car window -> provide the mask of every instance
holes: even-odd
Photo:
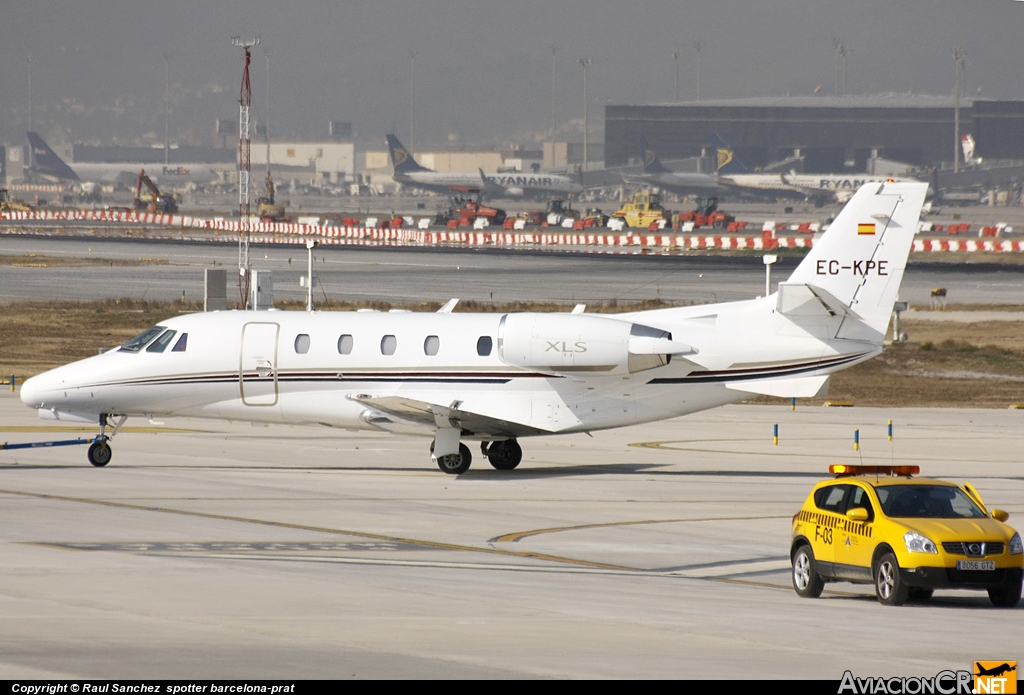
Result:
[[[836,513],[843,513],[843,503],[847,490],[852,486],[844,484],[838,484],[821,488],[814,493],[815,504],[819,509]]]
[[[983,518],[987,515],[959,488],[945,485],[892,485],[875,488],[885,516],[908,518]]]
[[[867,521],[873,521],[874,517],[873,508],[867,490],[857,485],[852,486],[844,512],[845,513],[853,509],[862,508],[868,512],[868,517]]]

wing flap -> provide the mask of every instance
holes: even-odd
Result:
[[[482,436],[515,437],[548,434],[554,430],[538,428],[522,421],[504,418],[482,413],[463,407],[463,402],[456,400],[447,405],[401,396],[375,396],[364,394],[352,394],[349,399],[363,404],[373,410],[404,421],[432,429],[439,427],[456,427],[471,435]],[[531,411],[528,404],[523,413],[528,417]]]

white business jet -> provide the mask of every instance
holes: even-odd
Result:
[[[178,316],[153,327],[116,349],[33,377],[24,383],[20,398],[44,417],[97,422],[101,431],[88,452],[92,465],[104,466],[111,458],[106,427],[116,423],[112,437],[129,416],[182,416],[273,423],[306,424],[432,436],[432,458],[444,473],[465,473],[473,459],[466,441],[477,441],[492,467],[509,471],[521,462],[520,438],[614,428],[675,417],[764,394],[783,397],[810,397],[824,395],[831,373],[879,355],[928,186],[923,182],[865,184],[855,195],[792,275],[769,296],[743,301],[614,315],[525,313],[493,314],[451,313],[455,299],[437,313],[225,311]]]

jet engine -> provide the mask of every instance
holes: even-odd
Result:
[[[558,374],[590,374],[595,376],[628,374],[669,364],[672,355],[691,354],[695,352],[690,346],[673,341],[670,332],[640,324],[598,316],[522,313],[504,315],[499,324],[497,345],[499,359],[511,366]]]
[[[522,197],[525,193],[524,189],[520,187],[509,187],[505,189],[505,194],[510,197]]]

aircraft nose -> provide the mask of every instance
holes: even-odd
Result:
[[[29,407],[38,408],[41,406],[40,395],[41,395],[40,382],[40,378],[37,376],[28,379],[21,385],[20,397],[23,403]]]

